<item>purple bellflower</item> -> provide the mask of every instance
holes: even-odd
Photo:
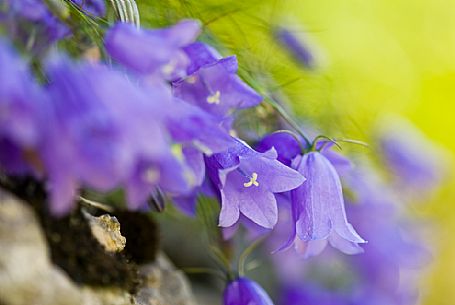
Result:
[[[277,221],[278,213],[276,200],[274,194],[291,190],[299,186],[304,182],[305,178],[294,170],[276,161],[277,155],[273,149],[265,153],[258,153],[245,144],[239,141],[236,146],[224,153],[216,154],[205,159],[208,167],[208,174],[212,181],[219,190],[221,195],[221,209],[219,221],[219,225],[223,227],[230,227],[237,222],[242,214],[258,225],[267,228],[273,228]]]
[[[287,28],[279,26],[274,30],[274,35],[278,41],[289,53],[294,58],[296,62],[300,64],[305,68],[313,69],[316,65],[314,56],[311,49],[309,47],[303,40],[298,38],[297,35]]]
[[[403,232],[412,233],[409,229],[402,226],[402,220],[397,209],[398,205],[394,204],[394,196],[389,195],[390,190],[376,177],[371,177],[374,173],[364,168],[360,172],[357,168],[349,178],[348,185],[355,194],[356,203],[347,205],[347,211],[353,224],[363,237],[368,238],[368,244],[363,246],[364,251],[363,255],[347,256],[342,256],[334,251],[328,251],[307,263],[294,257],[290,253],[285,251],[277,253],[278,257],[274,259],[280,276],[285,285],[283,293],[283,304],[287,305],[302,304],[321,304],[380,305],[384,304],[397,305],[404,305],[415,304],[417,294],[415,278],[409,277],[409,269],[412,274],[428,262],[428,253],[415,237],[404,236]],[[280,209],[280,223],[285,220],[281,214],[286,209]]]
[[[138,73],[148,75],[157,73],[163,76],[167,79],[173,79],[185,76],[185,69],[189,64],[189,60],[181,48],[190,44],[196,39],[200,31],[200,23],[195,20],[184,20],[173,26],[162,29],[149,29],[151,30],[139,29],[134,25],[127,23],[118,23],[111,28],[107,33],[105,37],[105,45],[107,50],[111,57],[124,66]]]
[[[268,295],[259,284],[249,279],[242,277],[240,277],[235,280],[230,282],[225,289],[223,298],[224,302],[223,305],[273,305],[272,301]]]
[[[410,295],[409,290],[413,290],[411,280],[403,287],[400,278],[404,275],[406,270],[419,269],[426,265],[430,259],[430,255],[427,249],[419,243],[419,239],[412,225],[404,223],[399,213],[400,204],[396,204],[397,197],[392,194],[390,190],[372,170],[364,165],[354,170],[348,180],[348,185],[355,193],[356,204],[348,204],[348,211],[353,223],[362,235],[369,239],[369,243],[364,246],[365,253],[352,259],[362,273],[362,276],[368,279],[380,293],[392,296],[396,299],[400,299],[405,295]]]
[[[183,48],[190,59],[190,64],[187,70],[188,76],[179,80],[173,82],[174,92],[175,96],[187,102],[198,106],[208,112],[221,118],[225,117],[234,110],[252,107],[257,105],[262,101],[262,97],[240,79],[237,75],[238,64],[235,56],[223,58],[211,48],[200,41]]]
[[[306,182],[291,192],[291,216],[288,220],[292,228],[287,242],[278,249],[281,250],[293,245],[304,257],[308,257],[319,254],[326,246],[328,241],[334,247],[349,255],[362,252],[361,247],[357,244],[365,242],[355,231],[351,225],[347,222],[339,174],[347,171],[351,166],[350,161],[341,155],[331,150],[333,143],[324,141],[316,142],[316,151],[301,155],[301,147],[296,138],[288,133],[281,132],[269,135],[263,138],[257,146],[259,150],[264,151],[272,147],[277,149],[279,161],[290,165],[308,179]]]
[[[444,154],[431,142],[414,126],[408,122],[400,120],[395,120],[388,124],[386,129],[382,130],[379,136],[379,144],[383,154],[384,159],[389,169],[393,174],[398,187],[405,190],[417,191],[421,193],[427,190],[430,190],[440,183],[445,173],[443,165],[445,158]]]
[[[0,7],[1,22],[6,26],[9,36],[17,39],[37,53],[47,50],[50,45],[70,34],[69,28],[58,20],[48,8],[44,1],[40,0],[5,0],[5,6]],[[7,11],[1,11],[4,7]]]
[[[196,106],[184,102],[175,98],[173,110],[167,118],[167,128],[171,135],[173,140],[181,145],[181,155],[183,159],[188,166],[194,178],[192,185],[194,188],[190,193],[178,194],[172,198],[176,206],[186,214],[192,216],[195,212],[197,198],[199,193],[206,193],[207,185],[202,187],[205,177],[205,169],[204,154],[208,156],[225,151],[236,144],[236,140],[232,138],[221,124],[218,119]]]
[[[54,212],[63,213],[69,209],[75,192],[78,186],[83,185],[102,190],[109,190],[115,187],[125,186],[130,208],[139,208],[158,185],[172,192],[185,191],[188,187],[180,167],[181,163],[171,152],[171,148],[166,135],[165,123],[166,111],[172,107],[172,97],[169,87],[160,82],[143,84],[129,80],[124,74],[100,64],[73,63],[66,59],[57,59],[49,64],[48,71],[50,78],[49,92],[52,98],[53,124],[52,132],[47,136],[49,143],[45,148],[43,153],[48,172],[51,191],[51,201]]]
[[[183,144],[187,146],[191,146],[208,155],[225,151],[231,146],[235,145],[235,141],[224,128],[216,117],[195,106],[178,99],[174,98],[173,112],[167,117],[167,127],[175,141]]]
[[[0,40],[0,143],[1,147],[0,152],[0,167],[4,169],[9,173],[19,175],[32,174],[30,166],[26,163],[25,156],[26,152],[35,154],[41,139],[41,135],[40,130],[44,129],[46,101],[46,97],[43,91],[34,81],[26,64],[4,40]]]
[[[318,255],[325,247],[327,241],[334,247],[347,254],[354,254],[362,252],[362,248],[358,244],[366,241],[359,236],[350,223],[347,222],[341,183],[338,173],[330,162],[324,155],[319,152],[311,152],[293,159],[293,167],[308,179],[305,184],[291,192],[293,205],[297,205],[293,210],[299,214],[296,224],[296,233],[299,239],[307,243],[306,248],[306,256]]]

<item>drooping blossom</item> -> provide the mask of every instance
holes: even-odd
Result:
[[[291,190],[299,186],[304,182],[305,178],[294,170],[276,161],[277,155],[273,149],[265,153],[258,153],[242,142],[238,142],[236,146],[223,153],[216,154],[206,158],[206,162],[209,177],[221,193],[221,210],[218,224],[223,227],[229,227],[235,224],[239,219],[241,214],[257,224],[265,228],[273,228],[277,221],[278,213],[276,200],[274,194]]]
[[[299,137],[292,135],[288,132],[279,132],[265,136],[257,145],[258,148],[263,151],[272,147],[278,150],[278,159],[285,164],[289,164],[307,178],[307,181],[298,188],[292,191],[290,196],[285,197],[284,201],[290,201],[289,211],[290,215],[287,219],[288,229],[288,236],[283,238],[286,242],[277,248],[281,250],[293,246],[304,258],[319,254],[326,246],[328,242],[334,247],[348,254],[360,253],[363,249],[357,244],[365,242],[348,222],[346,216],[340,178],[339,175],[349,172],[352,163],[345,157],[332,150],[334,143],[325,140],[317,142],[315,146],[316,151],[306,153],[302,155],[302,147],[307,150],[305,143],[299,143]]]
[[[47,136],[48,145],[44,148],[43,157],[46,162],[51,190],[51,201],[55,211],[63,213],[69,209],[76,189],[81,185],[87,186],[106,191],[118,186],[125,186],[131,207],[139,207],[158,184],[172,191],[180,191],[188,187],[180,167],[181,162],[174,157],[167,139],[164,119],[173,99],[168,87],[161,83],[142,85],[127,78],[124,74],[109,68],[101,64],[73,63],[67,59],[57,59],[47,66],[50,80],[49,91],[52,100],[53,124],[52,132]]]
[[[223,305],[273,305],[273,303],[269,296],[259,284],[247,278],[243,277],[238,278],[228,283],[228,284],[224,291],[223,301]]]
[[[0,39],[0,143],[1,147],[0,152],[0,167],[10,174],[23,175],[29,175],[33,174],[32,170],[26,159],[26,155],[36,155],[36,151],[42,138],[40,131],[44,128],[46,111],[47,99],[42,89],[37,85],[33,79],[25,61],[24,62],[6,41]],[[41,165],[35,164],[38,168]]]
[[[299,215],[296,224],[296,234],[300,240],[306,242],[306,256],[316,255],[322,251],[328,242],[334,247],[347,254],[354,254],[362,252],[362,248],[357,244],[366,242],[358,234],[347,220],[344,204],[341,182],[338,174],[333,166],[325,156],[318,152],[311,152],[293,159],[293,167],[307,178],[306,184],[291,192],[293,204],[298,206],[294,208]]]
[[[187,77],[181,79],[173,82],[173,91],[175,96],[187,102],[197,106],[214,115],[223,118],[236,110],[256,106],[262,101],[262,97],[246,84],[237,76],[238,64],[235,56],[223,58],[212,48],[200,42],[197,42],[184,48],[185,51],[190,60],[190,64],[187,69]]]
[[[160,29],[140,29],[132,24],[126,23],[117,23],[108,31],[105,37],[105,45],[109,54],[114,60],[137,73],[150,75],[151,74],[159,74],[168,79],[173,79],[185,76],[185,70],[189,63],[189,59],[181,48],[190,44],[196,39],[200,31],[200,23],[195,20],[184,20],[171,27]]]
[[[429,260],[429,253],[412,232],[412,226],[405,226],[404,218],[399,212],[395,196],[389,194],[391,190],[371,170],[362,164],[352,172],[350,177],[346,181],[354,194],[356,203],[347,204],[347,212],[351,221],[361,235],[367,239],[368,243],[363,246],[364,251],[361,255],[347,256],[342,256],[333,251],[329,251],[308,261],[299,260],[289,252],[283,252],[277,253],[273,260],[276,264],[278,273],[284,285],[282,293],[282,303],[286,305],[305,304],[305,302],[317,304],[326,304],[379,305],[383,304],[398,305],[406,305],[415,304],[418,297],[416,284],[418,280],[410,276],[425,265]]]

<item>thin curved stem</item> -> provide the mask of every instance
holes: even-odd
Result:
[[[318,135],[313,141],[312,146],[311,144],[311,149],[312,151],[315,150],[316,145],[319,139],[325,139],[337,146],[341,151],[342,149],[342,148],[337,142],[337,141],[327,136],[323,135]],[[326,144],[324,144],[321,148],[320,150],[322,150]]]
[[[212,268],[193,267],[189,267],[187,268],[182,268],[182,271],[186,272],[184,273],[201,274],[209,274],[214,275],[225,281],[227,280],[227,275],[219,270],[211,269]]]
[[[333,139],[338,142],[342,142],[347,143],[354,144],[369,148],[370,147],[368,143],[362,141],[350,139]]]
[[[265,238],[261,238],[255,241],[243,251],[239,258],[238,265],[238,269],[240,277],[245,275],[245,265],[246,261],[251,253],[257,248],[264,239]]]

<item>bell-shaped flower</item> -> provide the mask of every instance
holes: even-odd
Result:
[[[43,91],[34,81],[26,64],[15,52],[9,44],[0,39],[0,147],[0,167],[10,174],[27,175],[32,175],[30,166],[26,161],[25,155],[36,154],[42,135],[41,131],[44,129],[47,100]]]
[[[167,127],[172,137],[176,142],[195,147],[202,152],[208,155],[225,151],[231,146],[235,144],[234,140],[221,124],[217,118],[197,107],[174,97],[172,108],[173,109],[166,118]]]
[[[240,277],[238,278],[228,283],[228,284],[224,291],[223,301],[223,305],[273,305],[273,303],[269,296],[259,284],[247,278]]]
[[[298,156],[293,162],[292,167],[306,177],[307,181],[301,186],[291,192],[293,205],[297,214],[296,231],[299,240],[304,242],[302,250],[307,253],[305,256],[315,255],[321,252],[325,247],[328,241],[334,247],[348,254],[353,254],[362,252],[362,248],[357,244],[366,242],[359,236],[350,223],[347,221],[340,179],[336,170],[327,158],[319,152],[311,152],[302,156]]]
[[[51,97],[52,117],[51,122],[53,126],[46,138],[48,142],[42,152],[49,178],[53,208],[56,213],[64,213],[69,209],[76,189],[82,185],[104,191],[121,186],[127,181],[127,193],[144,194],[149,193],[166,178],[166,174],[175,173],[173,180],[177,186],[181,180],[179,170],[168,170],[180,163],[169,160],[171,148],[167,138],[164,120],[172,98],[169,88],[160,82],[143,84],[131,81],[124,74],[100,64],[74,63],[66,59],[58,58],[50,63],[47,69],[50,80],[48,90]],[[146,197],[136,195],[129,198],[146,201]],[[140,203],[130,201],[131,207],[137,207]],[[131,186],[132,181],[136,181],[135,186]]]
[[[185,48],[186,53],[190,59],[190,64],[187,70],[188,76],[177,81],[173,82],[174,92],[175,96],[187,102],[197,106],[212,114],[222,118],[229,114],[234,110],[252,107],[257,105],[262,101],[262,97],[240,79],[237,75],[238,64],[235,56],[225,58],[221,58],[214,50],[202,43],[195,43]],[[195,47],[198,51],[193,51]]]
[[[299,37],[292,31],[288,28],[281,26],[274,29],[274,35],[277,40],[295,60],[298,63],[305,68],[313,69],[316,65],[316,60],[313,51],[306,41]]]
[[[26,48],[36,53],[46,50],[55,42],[69,35],[70,31],[68,27],[57,18],[49,9],[45,2],[41,0],[6,0],[1,2],[0,11],[0,23],[4,23],[10,37],[13,37],[28,47]],[[31,29],[33,28],[34,38],[32,42],[30,38]]]
[[[212,181],[219,189],[221,196],[221,210],[219,220],[219,225],[223,227],[229,227],[235,224],[239,219],[241,213],[255,223],[265,228],[273,228],[277,221],[278,213],[277,204],[274,193],[279,193],[291,190],[301,185],[305,179],[301,174],[276,160],[277,154],[273,149],[265,153],[258,153],[242,142],[238,142],[236,146],[224,153],[216,154],[205,159],[208,167],[208,174]]]
[[[420,194],[432,189],[439,184],[446,173],[444,166],[445,166],[447,159],[443,150],[426,138],[424,134],[409,122],[399,119],[395,119],[387,122],[386,126],[379,132],[378,139],[384,160],[390,171],[394,177],[398,188],[402,190]]]
[[[114,60],[137,73],[148,75],[158,73],[168,79],[173,79],[181,77],[185,75],[185,70],[189,63],[189,59],[181,48],[193,42],[199,34],[200,30],[200,23],[195,20],[184,20],[171,27],[160,29],[139,29],[135,25],[127,23],[117,23],[108,31],[105,37],[105,45],[109,54]]]

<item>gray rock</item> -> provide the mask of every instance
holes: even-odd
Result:
[[[117,288],[97,288],[76,285],[67,275],[50,261],[49,255],[45,238],[34,213],[28,205],[4,193],[0,193],[0,305],[46,305],[50,304],[75,305],[132,305],[196,305],[190,287],[189,283],[183,273],[175,269],[163,254],[160,254],[156,262],[140,267],[139,272],[145,279],[134,295]],[[114,225],[114,229],[108,226],[108,234],[115,233],[122,244],[117,225],[114,220],[104,216],[102,221],[109,220]],[[96,222],[98,235],[102,227]]]

